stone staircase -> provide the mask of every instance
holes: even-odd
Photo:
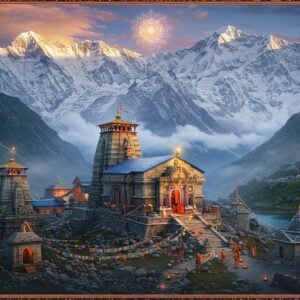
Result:
[[[222,249],[227,246],[228,242],[221,234],[214,229],[208,226],[208,225],[205,221],[201,216],[201,215],[196,213],[192,219],[190,214],[178,215],[173,215],[173,219],[180,225],[186,229],[200,244],[203,244],[206,239],[209,242],[206,248],[209,253],[214,250],[215,254],[219,254]]]
[[[217,255],[220,255],[221,250],[227,246],[228,242],[220,233],[209,227],[201,215],[196,213],[192,219],[190,214],[182,214],[184,215],[174,214],[172,215],[173,219],[180,225],[186,229],[189,233],[192,236],[202,245],[205,240],[208,239],[208,245],[206,246],[207,252],[213,252]],[[190,271],[195,270],[195,258],[192,258],[176,265],[166,270],[162,273],[160,278],[160,282],[157,286],[158,291],[161,293],[166,293],[174,291],[174,287],[180,287],[181,282],[184,286],[184,279],[180,280],[184,276]],[[203,263],[214,257],[212,256],[201,262]]]

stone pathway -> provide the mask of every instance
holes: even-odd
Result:
[[[174,219],[182,226],[187,229],[192,236],[201,244],[203,244],[204,240],[208,239],[208,244],[206,248],[208,252],[214,251],[215,255],[219,255],[222,249],[226,247],[226,246],[220,237],[210,228],[204,223],[206,222],[202,220],[200,216],[196,217],[196,216],[191,219],[189,214],[185,214],[183,215],[174,215]]]
[[[273,276],[276,272],[292,274],[296,273],[295,267],[283,265],[275,265],[269,262],[260,260],[244,255],[241,257],[243,261],[240,265],[240,268],[236,269],[234,268],[233,259],[230,254],[227,262],[228,270],[236,274],[240,278],[258,287],[261,293],[268,294],[268,293],[272,294],[276,294],[278,293],[283,294],[289,293],[288,291],[283,289],[278,286],[274,286],[271,284]],[[268,277],[268,281],[263,281],[263,277],[266,275]],[[243,269],[243,265],[247,265],[248,267],[247,269]]]
[[[174,219],[190,233],[198,242],[198,243],[203,244],[203,242],[206,238],[208,240],[208,244],[206,248],[208,252],[212,251],[217,255],[219,255],[221,251],[225,246],[222,240],[200,219],[196,217],[190,218],[190,214],[185,214],[183,215],[173,215]],[[163,292],[174,291],[174,287],[179,279],[184,277],[188,272],[195,269],[195,258],[191,258],[170,268],[165,270],[162,274],[160,278],[160,282],[157,286],[158,292]],[[205,260],[201,262],[203,263],[214,257],[209,257]]]

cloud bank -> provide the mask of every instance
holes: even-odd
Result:
[[[87,38],[101,38],[102,36],[100,32],[104,28],[106,23],[113,22],[119,18],[116,13],[103,10],[99,10],[95,11],[92,7],[84,7],[77,5],[62,5],[58,6],[42,5],[35,5],[20,4],[16,5],[0,5],[0,44],[4,45],[9,43],[15,37],[22,32],[31,30],[36,32],[49,39],[57,39],[65,41],[72,41],[82,37]]]
[[[233,151],[239,147],[244,146],[252,148],[262,143],[266,140],[266,135],[251,133],[240,136],[233,134],[208,134],[204,133],[192,125],[178,126],[171,136],[165,137],[160,136],[145,128],[145,127],[142,123],[138,131],[138,136],[140,141],[140,145],[144,153],[157,153],[158,155],[162,153],[174,153],[174,149],[178,146],[182,148],[183,152],[190,150],[196,144],[201,145],[208,149],[215,149],[229,151]],[[75,113],[70,113],[61,118],[59,126],[57,123],[53,124],[59,133],[60,137],[78,147],[88,161],[92,161],[94,156],[99,136],[99,128],[95,125],[86,121],[79,115]]]

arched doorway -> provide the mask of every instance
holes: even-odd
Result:
[[[180,196],[180,192],[177,188],[173,190],[172,189],[171,196],[171,202],[173,213],[177,213],[179,212]]]
[[[33,252],[31,248],[25,248],[23,251],[23,264],[32,264],[33,262]]]
[[[285,247],[281,246],[279,248],[279,258],[282,258],[283,260],[284,256],[284,248]]]

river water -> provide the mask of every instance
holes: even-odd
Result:
[[[255,213],[260,219],[275,227],[282,229],[288,229],[288,225],[291,219],[295,213],[278,213],[274,214],[266,213]]]

